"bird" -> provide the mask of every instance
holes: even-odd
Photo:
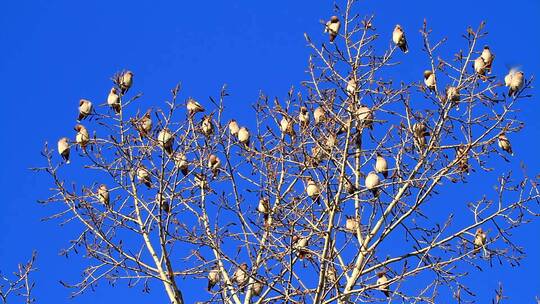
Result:
[[[151,188],[152,184],[151,183],[151,179],[150,172],[142,165],[140,166],[139,166],[136,172],[138,180],[144,184],[149,188]]]
[[[513,152],[510,141],[509,140],[504,132],[503,132],[499,134],[497,138],[498,140],[498,146],[503,150],[513,156],[514,155]]]
[[[314,115],[315,124],[318,124],[324,121],[326,117],[326,113],[322,107],[318,107],[314,110],[313,117]]]
[[[481,56],[483,58],[485,65],[486,70],[490,73],[491,73],[492,69],[492,64],[495,57],[495,56],[491,51],[489,46],[487,45],[485,45],[482,51]]]
[[[188,174],[188,163],[186,155],[181,152],[176,152],[173,157],[175,165],[180,171],[184,176]]]
[[[215,154],[211,154],[208,159],[208,168],[212,171],[213,177],[216,177],[218,174],[221,166],[221,162],[219,158]]]
[[[373,118],[373,113],[370,108],[369,108],[365,106],[360,106],[356,111],[356,117],[358,120],[362,128],[368,128],[372,130],[373,128],[373,122],[374,116]]]
[[[402,28],[398,23],[394,28],[393,32],[392,39],[395,44],[405,53],[408,53],[408,46],[406,38],[404,32]]]
[[[350,232],[351,233],[356,234],[357,231],[359,227],[359,222],[357,218],[356,217],[348,216],[347,215],[345,226],[346,231]]]
[[[487,238],[487,234],[485,233],[481,227],[478,227],[475,233],[474,244],[474,248],[473,253],[476,254],[481,250],[479,249],[485,250],[486,242]]]
[[[61,156],[67,165],[68,164],[70,163],[70,149],[69,140],[67,137],[63,137],[58,140],[57,145],[58,152]]]
[[[294,235],[292,239],[293,246],[293,250],[297,253],[299,259],[303,259],[308,256],[309,252],[308,252],[307,248],[309,241],[310,240],[306,237],[298,236],[299,235]]]
[[[340,21],[338,17],[336,16],[332,16],[329,21],[326,22],[325,28],[324,32],[329,34],[329,39],[330,43],[333,43],[339,32],[340,28]]]
[[[212,120],[212,115],[205,115],[202,120],[200,129],[203,134],[208,137],[212,135],[214,132],[214,126]]]
[[[385,180],[388,176],[388,167],[387,162],[383,156],[381,154],[377,153],[376,159],[375,170],[378,173],[380,173],[384,176]]]
[[[457,147],[456,159],[457,157],[458,161],[458,167],[459,171],[468,173],[469,172],[468,155],[467,147],[465,145],[461,145]]]
[[[235,119],[231,119],[228,125],[230,134],[234,136],[237,136],[238,133],[240,128],[236,120]]]
[[[309,197],[314,200],[318,202],[319,202],[320,190],[320,189],[317,183],[310,177],[308,177],[307,181],[306,192]]]
[[[338,279],[335,267],[333,264],[334,263],[328,263],[325,275],[325,278],[326,282],[332,285],[336,283],[338,283]]]
[[[447,100],[448,100],[455,103],[460,101],[460,90],[456,87],[452,86],[448,86],[446,90],[446,96]]]
[[[158,192],[156,195],[156,196],[155,200],[157,204],[165,213],[169,213],[170,211],[170,205],[166,198],[161,194],[163,193]]]
[[[522,89],[524,82],[524,73],[521,71],[517,71],[513,69],[504,77],[505,82],[505,86],[509,87],[508,95],[512,97],[515,97],[520,90]]]
[[[151,117],[151,110],[149,109],[140,119],[136,124],[137,129],[142,140],[143,137],[148,137],[152,129],[153,125],[153,123]]]
[[[99,202],[103,204],[108,208],[110,207],[110,196],[109,191],[106,185],[105,184],[101,184],[98,189],[98,198]]]
[[[378,272],[377,275],[378,278],[376,282],[377,288],[378,290],[382,291],[387,298],[390,297],[390,292],[389,288],[388,279],[385,274],[384,272]]]
[[[79,144],[82,149],[82,150],[86,152],[86,146],[88,145],[89,139],[89,134],[87,130],[83,125],[79,124],[78,124],[73,128],[77,131],[76,138],[76,143]]]
[[[114,86],[110,91],[107,98],[107,104],[114,110],[116,114],[119,114],[121,110],[120,98],[118,94],[117,90]]]
[[[209,187],[205,175],[201,173],[195,173],[194,176],[195,185],[201,189],[205,190],[209,189]]]
[[[186,106],[189,116],[190,117],[191,117],[197,113],[206,111],[205,110],[204,107],[201,105],[194,99],[190,97],[191,98],[188,98],[186,102]]]
[[[334,147],[335,147],[337,142],[337,138],[335,134],[331,133],[329,134],[328,135],[326,139],[325,146],[330,152]]]
[[[299,123],[300,121],[300,126],[305,128],[305,127],[309,125],[310,115],[307,108],[304,106],[303,105],[300,109],[298,117]]]
[[[323,159],[322,150],[318,145],[314,145],[311,149],[311,154],[309,157],[309,161],[312,166],[317,167],[322,160]]]
[[[435,73],[431,70],[425,70],[424,73],[424,83],[428,89],[432,92],[434,92],[436,87],[436,82]]]
[[[173,153],[173,145],[174,141],[173,139],[173,135],[169,129],[165,128],[158,133],[157,140],[159,144],[165,151],[168,155],[172,155]]]
[[[125,94],[131,87],[133,83],[133,72],[128,70],[121,75],[120,79],[119,86],[121,90],[122,94]]]
[[[249,277],[247,271],[248,267],[246,263],[242,263],[233,274],[232,281],[236,283],[241,292],[245,292],[245,286],[247,282]]]
[[[486,71],[486,64],[483,57],[481,56],[480,56],[474,60],[473,66],[475,73],[477,73],[483,81],[487,80],[487,77],[485,77]]]
[[[295,136],[294,125],[294,121],[288,117],[284,115],[280,121],[280,128],[281,132],[285,135],[288,135],[292,137]]]
[[[210,292],[213,287],[218,283],[220,279],[219,271],[217,268],[213,268],[215,269],[210,270],[208,274],[208,283],[207,290]]]
[[[380,181],[379,177],[376,173],[375,171],[371,171],[367,176],[365,180],[365,187],[372,192],[375,197],[379,196],[378,195],[378,187],[380,183]]]
[[[345,187],[347,193],[351,195],[355,193],[357,190],[356,186],[346,177],[344,177]]]
[[[260,296],[261,293],[263,288],[263,283],[259,282],[261,281],[256,281],[253,283],[252,292],[253,296]]]
[[[79,104],[79,113],[77,121],[81,121],[83,120],[91,114],[93,106],[91,101],[90,101],[86,99],[80,99]]]
[[[423,122],[418,122],[413,125],[412,129],[413,133],[413,137],[417,146],[420,152],[422,150],[427,146],[427,141],[426,136],[430,136],[430,132],[427,131],[427,127],[425,123]]]
[[[263,214],[265,226],[268,222],[268,220],[270,212],[270,203],[268,198],[266,197],[264,197],[260,199],[257,207],[257,211],[262,214]]]
[[[238,132],[238,138],[239,142],[245,146],[246,148],[249,147],[250,141],[250,135],[249,130],[245,127],[241,127]]]
[[[357,82],[354,76],[351,76],[347,83],[346,90],[348,96],[352,97],[356,96],[357,90]]]

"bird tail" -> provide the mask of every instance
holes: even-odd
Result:
[[[209,281],[208,280],[207,290],[210,292],[214,285]]]
[[[404,43],[400,45],[400,49],[405,53],[408,53],[409,49],[408,51],[408,45],[406,41],[405,43]]]

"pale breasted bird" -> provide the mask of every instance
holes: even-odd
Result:
[[[453,103],[461,101],[460,100],[460,90],[456,87],[452,86],[448,86],[446,90],[446,99],[449,101],[453,102]]]
[[[187,175],[189,171],[188,168],[188,163],[187,158],[185,154],[181,152],[176,152],[174,155],[174,159],[175,165],[180,171],[183,175]]]
[[[485,45],[481,54],[482,59],[483,58],[485,65],[486,70],[490,73],[491,73],[492,69],[492,64],[495,57],[495,56],[491,51],[489,47],[490,46]]]
[[[261,292],[262,294],[263,285],[264,284],[259,281],[255,281],[253,284],[252,291],[253,296],[260,296]]]
[[[467,148],[465,145],[461,145],[457,147],[456,152],[456,157],[458,160],[458,167],[459,171],[467,173],[469,172],[468,153]]]
[[[98,197],[99,202],[103,204],[108,208],[110,207],[110,194],[108,189],[106,185],[105,184],[101,184],[98,189],[97,197]]]
[[[311,149],[311,154],[309,157],[309,161],[312,166],[317,167],[322,160],[323,158],[323,153],[322,148],[316,145],[314,145]]]
[[[485,250],[486,243],[487,239],[487,235],[483,230],[481,227],[478,227],[475,233],[474,244],[474,248],[473,253],[476,254],[481,250],[479,249]]]
[[[200,129],[203,134],[208,137],[212,135],[214,132],[214,125],[212,121],[212,115],[205,115],[202,120]]]
[[[153,125],[153,123],[151,117],[151,110],[149,109],[140,119],[140,120],[136,122],[136,126],[141,138],[146,137],[148,137],[152,129]]]
[[[280,130],[283,134],[288,135],[292,137],[295,136],[294,125],[294,121],[288,117],[284,115],[280,121]]]
[[[385,180],[388,176],[388,167],[386,159],[380,154],[378,152],[376,158],[375,171],[378,173],[380,173],[384,176]]]
[[[151,178],[150,173],[147,168],[146,168],[142,165],[138,167],[136,172],[137,178],[138,180],[144,184],[149,188],[151,188],[152,184],[151,183]]]
[[[372,192],[375,197],[379,196],[378,195],[378,193],[380,182],[380,181],[379,177],[374,170],[367,175],[367,176],[365,180],[365,187]]]
[[[210,270],[207,277],[208,279],[208,283],[207,290],[210,292],[213,287],[219,282],[220,278],[219,270],[217,268],[213,268],[215,269]]]
[[[82,149],[82,150],[86,152],[86,146],[88,145],[89,141],[89,134],[87,130],[83,125],[79,124],[77,124],[74,128],[75,131],[77,131],[76,138],[76,142]]]
[[[424,83],[427,88],[432,92],[434,92],[436,87],[436,82],[435,73],[431,70],[425,70],[424,73]]]
[[[319,201],[319,197],[321,193],[319,186],[311,177],[308,177],[307,180],[306,192],[309,197],[314,200],[318,202]]]
[[[357,191],[357,189],[355,185],[346,177],[344,175],[344,180],[345,188],[348,194],[352,195],[353,194]]]
[[[521,71],[517,71],[513,69],[505,76],[505,85],[509,88],[508,95],[514,98],[517,94],[522,88],[524,84],[524,73]]]
[[[197,113],[206,111],[205,110],[204,107],[200,104],[194,99],[190,97],[186,102],[186,106],[189,116],[191,117]]]
[[[221,160],[215,154],[211,154],[208,159],[208,167],[211,171],[213,175],[213,177],[216,177],[219,173],[219,171],[221,167]]]
[[[308,246],[309,241],[308,237],[298,236],[299,235],[294,235],[292,239],[293,249],[297,254],[299,259],[303,259],[309,255],[309,252],[307,248]]]
[[[310,117],[308,110],[305,106],[301,106],[303,107],[300,107],[298,118],[301,127],[305,127],[309,125],[309,121]]]
[[[351,76],[347,83],[346,90],[348,96],[352,97],[356,96],[357,92],[357,82],[353,75]]]
[[[158,192],[156,195],[155,200],[156,204],[166,213],[169,213],[170,211],[170,205],[167,199],[161,194],[163,193]]]
[[[503,132],[504,133],[500,133],[497,138],[498,140],[498,146],[503,150],[513,156],[513,152],[512,149],[511,144],[505,133]]]
[[[392,39],[395,44],[405,53],[409,52],[408,51],[408,46],[406,38],[403,30],[401,26],[399,25],[400,24],[396,25],[393,31]]]
[[[238,132],[238,138],[239,142],[245,146],[246,148],[249,146],[250,142],[250,135],[249,130],[245,127],[241,127]]]
[[[118,94],[117,90],[114,86],[110,91],[107,98],[107,104],[114,110],[116,114],[119,114],[121,110],[121,107],[120,98]]]
[[[347,231],[353,234],[356,234],[358,229],[359,229],[359,220],[355,217],[351,216],[347,216],[346,219],[345,227],[346,231]]]
[[[419,150],[423,150],[427,145],[427,141],[426,136],[430,136],[430,132],[427,131],[427,127],[425,123],[423,122],[418,122],[413,125],[412,130],[414,140]]]
[[[337,142],[337,138],[335,134],[331,133],[326,137],[325,147],[330,151],[336,146]]]
[[[389,288],[388,279],[385,273],[383,272],[378,272],[377,275],[378,279],[377,279],[376,283],[378,287],[376,288],[381,291],[382,291],[387,298],[390,297],[390,292]]]
[[[482,56],[480,56],[474,60],[473,65],[474,70],[480,77],[480,78],[484,80],[484,81],[487,80],[487,77],[485,77],[486,73],[486,64]]]
[[[61,156],[67,165],[68,164],[70,163],[70,149],[69,140],[67,137],[63,137],[58,140],[57,145],[58,152]]]
[[[234,272],[232,279],[233,282],[236,283],[241,292],[245,292],[245,286],[248,281],[249,278],[247,270],[248,270],[248,267],[246,263],[242,263],[238,269]]]
[[[325,275],[325,281],[331,285],[338,283],[338,278],[336,270],[334,265],[332,264],[334,263],[328,263]]]
[[[228,125],[228,126],[230,134],[234,136],[237,136],[238,133],[240,128],[236,120],[235,119],[231,119]]]
[[[257,207],[257,211],[262,214],[263,214],[265,224],[267,224],[270,212],[270,203],[268,198],[266,197],[264,197],[260,199]]]
[[[79,121],[83,120],[91,114],[93,107],[92,102],[88,100],[84,99],[80,99],[79,106],[78,111],[79,109],[79,113],[77,121]]]
[[[325,28],[324,32],[329,34],[329,40],[332,44],[338,35],[340,28],[340,21],[338,17],[336,16],[332,16],[329,21],[326,22]]]
[[[315,124],[318,124],[322,122],[326,119],[326,113],[322,107],[318,107],[314,110],[313,117],[314,115]]]
[[[132,72],[128,70],[121,75],[119,85],[120,88],[122,93],[126,93],[131,87],[133,83],[133,72]]]
[[[373,123],[374,117],[373,113],[370,108],[369,108],[365,106],[360,106],[356,111],[356,118],[359,122],[361,127],[364,128],[368,128],[372,130],[373,128]]]
[[[173,145],[174,141],[173,139],[173,135],[169,129],[165,128],[158,133],[157,140],[159,144],[165,151],[168,155],[172,155],[173,153]]]

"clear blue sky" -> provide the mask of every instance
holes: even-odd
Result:
[[[138,91],[143,91],[150,104],[158,104],[168,97],[170,89],[178,82],[182,82],[185,93],[206,101],[209,95],[216,96],[224,83],[229,84],[229,106],[245,120],[254,116],[248,107],[255,101],[261,89],[271,96],[284,96],[291,85],[298,85],[304,79],[309,51],[302,36],[305,31],[318,41],[323,41],[319,20],[332,15],[332,2],[328,1],[147,1],[11,1],[0,2],[0,97],[4,130],[0,135],[0,179],[3,194],[0,203],[0,270],[15,271],[16,263],[29,257],[33,249],[39,250],[35,294],[39,303],[165,303],[161,286],[154,286],[151,295],[141,293],[142,285],[129,290],[122,281],[113,289],[103,281],[97,290],[68,301],[69,292],[58,283],[59,279],[75,281],[82,269],[79,257],[64,259],[57,254],[77,232],[74,226],[59,227],[56,222],[40,222],[54,211],[37,204],[36,200],[46,198],[50,184],[46,177],[34,174],[28,168],[41,165],[40,151],[45,141],[55,144],[57,139],[64,134],[72,136],[78,100],[84,97],[99,103],[106,99],[112,73],[127,68],[135,72],[135,84]],[[394,25],[399,22],[408,33],[410,51],[402,76],[404,80],[416,79],[424,68],[414,64],[424,59],[419,32],[423,19],[427,18],[437,37],[448,36],[447,50],[455,51],[464,44],[461,35],[468,25],[476,26],[485,18],[490,35],[489,44],[497,56],[495,68],[498,75],[504,74],[507,66],[521,65],[527,75],[537,75],[540,70],[539,56],[540,2],[519,0],[476,3],[463,0],[455,0],[443,5],[434,1],[375,1],[360,1],[359,14],[376,14],[375,24],[380,34],[389,36]],[[484,267],[484,272],[471,274],[470,279],[480,298],[490,295],[501,281],[512,303],[533,303],[535,295],[540,295],[540,242],[540,222],[522,228],[514,234],[515,240],[526,248],[528,256],[518,268],[497,265]],[[527,163],[531,175],[540,172],[538,157],[540,122],[537,118],[540,104],[536,97],[523,104],[522,120],[527,124],[522,133],[511,138],[517,155],[504,168],[517,170],[520,162]],[[472,177],[459,193],[471,193],[471,199],[479,198],[482,191],[490,191],[495,177]],[[180,280],[187,304],[199,298],[200,288],[191,288]]]

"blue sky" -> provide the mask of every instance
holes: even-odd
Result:
[[[11,271],[35,249],[39,251],[35,294],[40,303],[149,303],[164,302],[161,286],[154,286],[151,294],[143,294],[140,286],[130,289],[122,282],[112,289],[104,281],[97,290],[68,301],[69,292],[59,284],[59,280],[77,280],[81,266],[79,257],[67,259],[58,255],[59,250],[69,245],[68,240],[77,232],[69,226],[62,228],[55,223],[40,220],[54,211],[35,202],[48,196],[49,180],[44,176],[33,173],[28,168],[41,165],[40,151],[45,141],[55,143],[58,137],[71,132],[76,117],[78,99],[85,97],[98,103],[105,100],[112,74],[127,67],[134,71],[137,90],[143,91],[150,104],[160,104],[177,82],[181,82],[184,92],[202,100],[216,96],[224,83],[228,84],[230,96],[228,107],[246,121],[254,116],[249,106],[255,102],[261,89],[270,96],[284,96],[292,84],[297,86],[307,78],[306,69],[309,50],[302,35],[307,31],[316,42],[324,39],[319,21],[331,15],[333,4],[328,1],[225,1],[221,2],[141,1],[3,1],[0,5],[0,77],[4,132],[0,133],[1,183],[4,197],[0,203],[0,270]],[[445,5],[435,1],[416,1],[414,6],[406,1],[361,1],[357,11],[363,15],[376,14],[375,24],[380,34],[389,36],[394,25],[399,22],[406,30],[411,50],[400,72],[404,80],[414,80],[425,67],[414,65],[424,59],[419,31],[426,17],[436,38],[448,37],[447,57],[464,45],[460,36],[469,24],[475,26],[486,19],[489,34],[488,42],[496,55],[495,72],[502,76],[508,66],[520,65],[527,75],[537,75],[540,70],[539,54],[540,2],[519,0],[478,5],[469,1],[457,0]],[[535,295],[540,295],[540,245],[538,241],[540,222],[535,222],[515,232],[515,240],[527,250],[528,256],[518,268],[497,265],[485,267],[483,273],[472,273],[470,277],[480,297],[490,295],[501,281],[512,303],[532,303]],[[521,162],[527,163],[530,174],[538,174],[540,167],[537,157],[540,105],[536,97],[524,103],[521,118],[526,124],[525,130],[511,138],[516,155],[505,168],[516,170]],[[461,192],[481,194],[478,189],[490,190],[495,181],[479,176],[471,179]],[[198,290],[186,288],[180,280],[188,303],[197,298]]]

